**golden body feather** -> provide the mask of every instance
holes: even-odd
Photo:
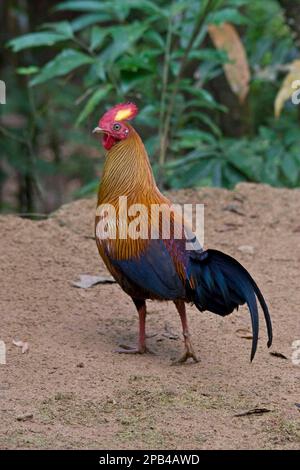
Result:
[[[113,266],[107,254],[108,252],[114,259],[125,260],[140,256],[146,248],[150,238],[151,214],[151,205],[159,204],[163,211],[168,212],[166,219],[170,217],[171,225],[174,224],[174,213],[171,209],[172,203],[159,190],[156,184],[145,147],[137,132],[128,124],[129,132],[127,139],[119,142],[107,152],[101,183],[99,187],[95,225],[96,242],[101,256],[108,269],[115,278],[128,293],[128,287],[124,285],[124,280],[120,274]],[[147,221],[149,229],[148,239],[133,239],[129,237],[125,239],[120,238],[119,213],[119,198],[126,196],[128,209],[133,204],[141,204],[146,207],[148,216]],[[105,204],[109,204],[114,207],[116,215],[116,239],[100,239],[97,235],[97,225],[100,221],[99,208]],[[175,255],[174,262],[176,270],[184,283],[184,266]],[[134,217],[127,215],[126,220],[120,221],[128,225]],[[161,225],[157,226],[158,237],[161,238]]]

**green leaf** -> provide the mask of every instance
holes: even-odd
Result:
[[[189,55],[190,60],[191,59],[196,59],[200,61],[204,61],[205,60],[213,62],[216,64],[224,64],[228,62],[228,56],[226,52],[222,50],[219,50],[206,48],[204,49],[196,50],[192,50]]]
[[[90,48],[92,51],[96,49],[103,44],[104,39],[105,39],[109,32],[109,29],[108,29],[104,27],[101,28],[97,26],[95,26],[92,28],[91,35]]]
[[[155,58],[161,54],[158,50],[153,49],[149,51],[144,51],[140,53],[135,54],[131,56],[126,55],[118,61],[118,65],[120,69],[136,73],[140,70],[148,70],[153,72],[157,70]]]
[[[113,37],[113,43],[105,49],[101,56],[102,61],[106,63],[112,63],[125,52],[128,52],[130,48],[135,42],[139,40],[149,26],[143,23],[139,22],[135,22],[130,25],[122,26],[116,26],[111,28],[111,33]]]
[[[80,1],[74,0],[70,0],[72,1],[67,1],[59,3],[58,5],[54,7],[54,11],[80,11],[84,12],[91,11],[101,11],[106,9],[109,4],[109,2],[104,2],[85,0]]]
[[[191,4],[191,0],[177,0],[177,1],[172,3],[171,6],[171,12],[172,16],[178,15],[188,8]]]
[[[299,173],[299,165],[294,158],[292,154],[286,153],[283,157],[283,159],[281,165],[284,174],[291,184],[292,182],[293,186],[297,182]]]
[[[193,148],[197,146],[203,142],[206,142],[210,144],[214,144],[216,142],[214,137],[209,133],[204,131],[193,129],[186,129],[181,131],[177,134],[179,138],[179,139],[177,144],[179,149],[186,148]]]
[[[94,92],[87,102],[84,108],[79,115],[76,122],[76,126],[77,126],[85,120],[92,113],[95,108],[108,94],[111,91],[112,87],[111,85],[107,85],[106,87],[102,88],[99,89]]]
[[[45,65],[41,71],[41,73],[32,80],[31,79],[30,85],[33,86],[47,81],[55,77],[62,76],[83,65],[90,64],[94,61],[91,57],[76,50],[70,49],[66,49],[55,57],[54,59]]]
[[[193,107],[198,108],[210,109],[215,110],[219,110],[223,112],[226,112],[227,110],[228,109],[216,102],[212,103],[210,101],[198,99],[195,99],[191,100],[186,100],[184,104],[184,109],[188,110]]]
[[[234,168],[235,168],[239,171],[246,177],[251,181],[261,181],[262,168],[263,166],[262,158],[258,156],[245,154],[241,153],[241,150],[238,145],[232,145],[229,149],[226,155],[227,158]]]
[[[73,31],[71,25],[69,21],[59,21],[61,22],[46,23],[41,26],[43,27],[41,28],[55,31],[56,33],[64,35],[66,39],[67,38],[72,39],[74,36]]]
[[[297,127],[289,128],[287,128],[284,132],[283,139],[284,137],[284,143],[289,146],[290,145],[296,144],[298,146],[300,145],[300,141],[299,130],[298,126]]]
[[[230,165],[225,165],[223,169],[223,178],[226,186],[230,188],[232,188],[238,183],[245,180],[246,179],[244,175],[240,172]]]
[[[168,13],[161,8],[155,3],[158,3],[153,1],[147,0],[119,0],[119,4],[117,8],[119,7],[120,9],[120,4],[125,6],[130,9],[135,9],[140,10],[144,13],[148,15],[155,14],[159,15],[160,19],[163,17],[168,17]]]
[[[239,13],[239,11],[235,8],[226,8],[213,12],[207,16],[207,23],[220,24],[227,22],[240,25],[241,24],[247,24],[249,21],[246,17]]]
[[[108,11],[113,12],[114,16],[118,19],[122,21],[127,17],[131,9],[137,9],[149,15],[152,14],[156,14],[160,16],[167,16],[167,12],[157,6],[155,2],[148,0],[116,0],[108,2],[98,1],[84,0],[78,1],[72,0],[70,1],[66,1],[61,3],[54,8],[54,11],[70,11],[91,12]]]
[[[20,75],[31,75],[36,73],[40,70],[39,67],[35,66],[30,66],[26,67],[21,67],[17,68],[17,73]]]
[[[201,88],[194,88],[190,86],[186,87],[186,86],[181,87],[184,89],[201,100],[205,101],[212,104],[216,104],[216,102],[213,97],[208,91]]]
[[[111,15],[106,12],[102,12],[104,13],[97,13],[82,15],[72,21],[71,24],[73,31],[76,32],[80,31],[85,28],[93,24],[101,23],[106,22],[111,20]]]
[[[166,163],[165,167],[169,169],[178,169],[183,165],[198,161],[202,159],[208,159],[216,155],[215,151],[208,147],[206,149],[199,151],[200,150],[195,150],[191,152],[184,157],[179,159],[173,160]]]
[[[115,0],[114,2],[92,1],[86,0],[84,1],[71,1],[60,3],[56,8],[55,6],[54,11],[58,11],[62,10],[67,11],[93,12],[101,12],[108,13],[112,19],[116,19],[122,22],[126,19],[130,11],[130,9],[124,1],[120,2]]]
[[[18,51],[32,47],[48,46],[52,46],[56,43],[66,40],[66,37],[62,34],[55,33],[49,32],[38,32],[24,35],[16,38],[8,42],[8,46],[12,48],[14,52],[18,52]]]
[[[95,63],[95,64],[92,65],[91,70],[93,71],[94,68],[95,72],[96,77],[100,78],[101,81],[104,81],[106,77],[106,72],[105,65],[101,59],[97,59]]]
[[[217,125],[214,122],[206,113],[199,111],[190,111],[187,115],[187,119],[195,118],[201,121],[209,127],[210,129],[216,136],[221,137],[221,132]]]
[[[210,159],[208,160],[201,160],[197,162],[193,165],[186,171],[185,171],[182,179],[185,187],[197,186],[201,186],[201,180],[208,177],[212,178],[213,174],[216,164],[216,159]]]
[[[148,30],[144,35],[145,40],[150,42],[162,50],[166,49],[165,48],[165,42],[163,38],[160,33],[154,30]]]
[[[128,93],[129,91],[133,89],[137,90],[139,85],[142,85],[139,89],[143,90],[148,83],[149,85],[149,79],[153,79],[154,75],[150,72],[146,71],[139,71],[139,73],[132,73],[128,72],[126,73],[122,73],[122,78],[120,87],[124,95]]]

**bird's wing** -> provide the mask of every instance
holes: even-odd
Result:
[[[129,259],[113,259],[110,254],[110,261],[114,267],[120,271],[125,277],[145,291],[156,297],[167,300],[173,300],[185,297],[185,287],[177,271],[175,262],[165,241],[160,239],[150,240],[143,252],[136,256]]]

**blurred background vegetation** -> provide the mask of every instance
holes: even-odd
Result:
[[[300,107],[291,103],[292,81],[300,77],[300,2],[296,0],[116,0],[107,1],[73,0],[58,2],[47,0],[3,0],[0,5],[1,52],[0,63],[0,79],[7,83],[7,103],[0,106],[0,211],[47,214],[65,202],[94,192],[101,172],[103,150],[91,133],[105,109],[119,102],[133,100],[141,110],[135,123],[148,149],[159,184],[163,189],[204,186],[219,186],[231,188],[240,181],[253,181],[294,188],[300,186]]]

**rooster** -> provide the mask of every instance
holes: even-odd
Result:
[[[137,346],[121,346],[117,351],[121,353],[144,353],[148,351],[146,344],[146,299],[174,302],[181,320],[185,350],[178,362],[183,363],[189,358],[198,361],[193,348],[188,327],[185,304],[192,303],[202,312],[206,310],[225,317],[243,304],[247,304],[250,313],[253,333],[252,337],[251,362],[254,358],[257,348],[259,324],[257,298],[263,311],[268,333],[268,348],[272,342],[272,325],[267,305],[262,294],[253,278],[240,263],[228,255],[213,249],[203,250],[197,240],[190,238],[191,233],[184,232],[181,238],[174,235],[180,221],[171,208],[171,202],[159,191],[154,178],[146,150],[140,137],[128,121],[134,118],[139,111],[134,103],[123,103],[115,106],[106,112],[100,120],[93,132],[102,134],[102,144],[106,151],[106,155],[101,183],[99,187],[95,227],[96,241],[99,253],[109,271],[124,291],[131,297],[139,315],[139,336]],[[123,213],[119,203],[126,196],[127,208],[138,203],[150,210],[151,206],[159,204],[162,208],[162,215],[169,215],[171,226],[170,237],[163,236],[160,218],[158,223],[150,218],[148,231],[145,237],[134,237],[124,236],[123,230],[133,219],[129,212]],[[191,240],[194,245],[187,248],[186,240]]]

